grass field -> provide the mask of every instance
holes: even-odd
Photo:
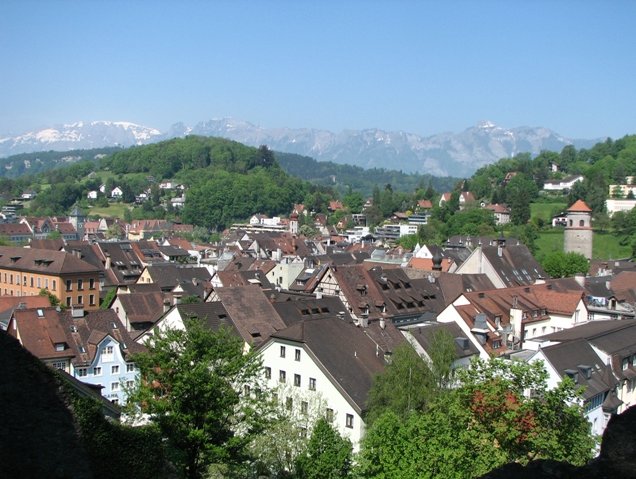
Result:
[[[97,207],[93,206],[88,210],[87,215],[90,216],[113,217],[121,219],[124,219],[124,210],[129,209],[129,205],[122,203],[112,203],[107,207]]]
[[[593,239],[593,259],[604,260],[627,258],[631,256],[631,247],[628,245],[620,245],[620,237],[615,237],[608,233],[599,233],[595,232]],[[559,230],[540,232],[535,244],[537,248],[536,257],[539,261],[549,253],[555,251],[563,251],[563,229]]]
[[[533,218],[537,217],[543,219],[547,223],[551,223],[552,218],[553,214],[558,213],[565,210],[569,206],[565,203],[559,202],[555,202],[553,203],[531,203],[531,217]]]

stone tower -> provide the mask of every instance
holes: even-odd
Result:
[[[591,222],[592,211],[586,203],[581,200],[577,200],[566,212],[567,223],[564,234],[564,253],[573,252],[583,254],[589,261],[592,257],[593,233]]]

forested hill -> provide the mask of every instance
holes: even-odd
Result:
[[[451,177],[436,177],[429,174],[422,175],[404,173],[400,171],[376,168],[370,169],[364,169],[358,166],[347,165],[324,161],[318,161],[310,157],[289,153],[275,152],[275,156],[281,167],[291,175],[318,185],[332,187],[341,192],[346,192],[350,187],[353,191],[358,191],[369,197],[375,186],[383,187],[389,183],[395,191],[411,192],[422,186],[429,185],[438,192],[451,191],[460,179]]]
[[[159,143],[126,149],[101,160],[100,168],[120,176],[143,173],[146,179],[155,184],[164,179],[174,179],[187,187],[187,202],[182,211],[182,218],[185,222],[217,229],[225,228],[234,221],[247,218],[257,212],[272,216],[289,212],[293,204],[302,202],[312,192],[309,184],[286,174],[277,163],[272,152],[265,146],[254,148],[226,139],[193,136],[180,139],[174,139]]]

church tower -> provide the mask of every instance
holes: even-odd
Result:
[[[77,240],[84,240],[84,230],[85,216],[81,209],[75,204],[69,216],[69,221],[74,227],[77,232]]]
[[[566,212],[567,223],[564,234],[564,253],[573,252],[582,254],[590,261],[592,257],[593,233],[591,222],[592,211],[586,203],[581,200],[577,200]]]

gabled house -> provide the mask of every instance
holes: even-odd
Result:
[[[364,419],[369,391],[375,376],[383,371],[395,348],[405,340],[392,324],[385,324],[385,330],[378,325],[372,327],[379,330],[380,341],[372,339],[365,328],[358,327],[351,321],[333,316],[299,321],[282,330],[275,332],[259,349],[263,362],[265,380],[270,388],[275,389],[278,401],[289,410],[303,413],[311,406],[330,421],[342,436],[350,438],[356,452],[365,431]]]
[[[206,298],[210,288],[211,275],[208,269],[204,267],[191,267],[181,266],[174,264],[165,264],[161,265],[151,265],[146,267],[143,271],[138,280],[138,284],[157,284],[164,293],[172,293],[177,303],[179,298],[190,296],[196,296],[202,299]]]
[[[100,260],[105,272],[107,285],[112,286],[118,286],[135,283],[138,279],[142,272],[142,262],[130,241],[102,242],[97,242],[92,248],[94,252]]]
[[[496,204],[490,204],[485,206],[485,208],[493,213],[495,219],[495,223],[497,226],[504,225],[510,223],[511,213],[510,209],[506,205],[500,204],[494,203]]]
[[[143,351],[143,347],[134,342],[113,311],[102,310],[85,313],[83,309],[73,309],[69,311],[60,311],[50,307],[45,308],[16,310],[9,324],[8,332],[19,340],[26,349],[46,363],[57,369],[61,369],[85,383],[101,387],[103,396],[118,405],[126,402],[126,388],[131,388],[138,375],[136,367],[131,361],[131,355]]]
[[[632,406],[636,405],[636,323],[632,320],[606,320],[592,322],[570,329],[561,331],[537,338],[533,342],[533,348],[539,350],[555,345],[584,340],[588,342],[598,356],[600,363],[609,366],[617,383],[617,399],[623,403],[618,406],[618,412],[622,413]]]
[[[591,432],[595,435],[602,435],[611,416],[617,412],[622,403],[617,396],[617,380],[613,376],[610,368],[601,359],[590,344],[585,339],[579,339],[545,347],[536,352],[530,359],[531,362],[542,361],[548,373],[548,387],[554,387],[565,378],[572,380],[582,391],[582,404],[586,416],[591,425]]]
[[[152,326],[166,311],[170,306],[170,299],[165,296],[158,287],[154,290],[139,292],[134,292],[118,294],[109,309],[114,310],[120,320],[133,337],[135,337]]]
[[[421,282],[420,287],[415,287],[412,280],[400,268],[385,269],[378,267],[367,269],[366,265],[360,264],[340,266],[331,266],[322,276],[314,291],[326,295],[338,296],[354,319],[364,325],[372,321],[389,320],[398,323],[412,322],[420,318],[422,314],[434,308],[438,301],[437,292],[427,290],[435,287],[430,283]]]
[[[497,288],[514,287],[522,285],[531,285],[540,280],[545,279],[547,275],[525,245],[519,244],[514,245],[508,244],[505,238],[499,238],[496,245],[485,245],[479,244],[475,247],[466,260],[457,267],[453,272],[459,274],[476,274],[485,273]]]
[[[589,320],[583,293],[574,291],[556,291],[549,285],[542,285],[497,289],[488,291],[466,292],[462,294],[442,311],[437,317],[437,321],[445,323],[455,321],[479,351],[483,360],[493,356],[499,356],[525,347],[528,340],[545,334],[585,323]]]
[[[420,323],[416,325],[400,327],[401,332],[414,349],[428,364],[432,364],[432,354],[435,347],[436,335],[444,333],[453,338],[454,346],[455,358],[451,366],[453,370],[468,367],[472,358],[479,356],[479,352],[470,340],[464,334],[459,326],[454,323],[442,323],[431,321]]]
[[[217,330],[222,327],[228,328],[239,337],[239,332],[234,325],[222,303],[218,302],[207,302],[205,303],[177,304],[171,307],[148,329],[136,338],[136,341],[143,344],[152,339],[157,330],[164,331],[169,329],[174,330],[184,330],[188,319],[196,318],[202,321],[205,326],[213,330]]]
[[[24,223],[0,223],[0,236],[7,239],[16,245],[20,244],[24,244],[28,243],[33,236],[32,232],[28,225]]]
[[[100,269],[68,252],[29,248],[7,247],[0,246],[0,290],[4,295],[15,296],[27,296],[38,295],[43,288],[56,297],[62,304],[69,307],[79,305],[88,310],[98,309],[99,305],[100,277],[101,273]]]

